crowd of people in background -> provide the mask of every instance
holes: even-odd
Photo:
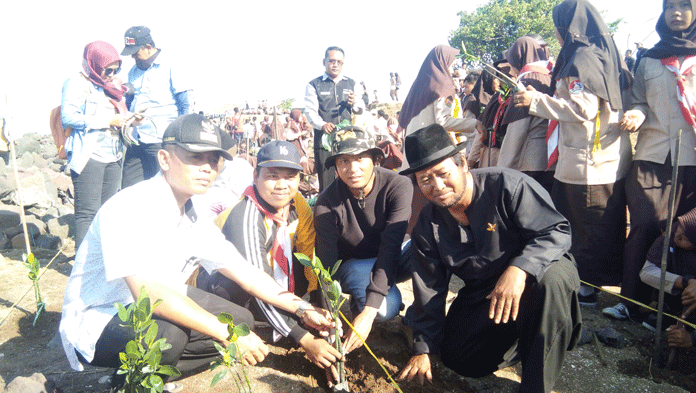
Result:
[[[182,82],[146,26],[128,28],[121,56],[132,56],[136,63],[122,82],[117,75],[123,64],[115,47],[100,40],[85,46],[83,69],[64,82],[61,112],[63,126],[73,128],[65,147],[75,189],[76,257],[65,300],[60,331],[71,366],[79,370],[86,364],[118,368],[118,355],[132,335],[119,322],[113,302],[133,303],[142,289],[165,300],[154,316],[161,333],[176,348],[161,361],[190,371],[217,355],[213,342],[227,343],[223,325],[216,322],[215,313],[227,310],[253,328],[255,319],[271,324],[273,341],[290,336],[314,364],[326,370],[330,387],[336,379],[334,363],[361,346],[373,327],[405,312],[401,322],[412,333],[413,357],[405,359],[400,378],[432,380],[431,355],[441,355],[444,364],[463,376],[479,377],[522,361],[521,391],[550,391],[559,375],[565,355],[582,340],[581,306],[596,307],[603,286],[620,286],[624,299],[601,311],[611,319],[639,321],[654,329],[654,316],[632,301],[649,304],[658,290],[663,243],[668,242],[667,308],[671,314],[696,322],[696,176],[696,0],[665,0],[656,28],[660,41],[650,50],[638,42],[622,56],[598,10],[586,0],[565,0],[553,9],[552,20],[561,50],[553,59],[546,41],[534,32],[517,38],[491,65],[469,69],[458,66],[459,49],[437,44],[427,55],[399,109],[378,107],[377,92],[341,72],[349,58],[343,48],[331,45],[322,56],[323,73],[305,85],[303,109],[273,107],[265,100],[220,114],[194,113],[193,90]],[[293,252],[316,254],[330,271],[342,259],[335,276],[349,300],[354,330],[346,331],[346,352],[339,353],[322,338],[335,325],[316,294],[317,280],[299,264]],[[669,320],[667,334],[671,348],[696,347],[696,332]],[[241,340],[245,364],[257,364],[269,353],[266,345],[255,333]],[[451,275],[459,276],[466,283],[445,315],[445,296]],[[411,279],[415,290],[414,305],[404,305],[396,283]],[[390,101],[399,102],[400,75],[390,72]],[[674,213],[670,216],[668,195],[676,190]],[[155,253],[166,247],[166,261]],[[136,253],[137,243],[150,252]],[[634,147],[628,134],[636,132]]]

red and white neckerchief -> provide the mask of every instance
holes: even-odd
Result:
[[[546,170],[548,170],[557,162],[559,154],[558,146],[559,126],[559,120],[550,120],[548,126],[546,134],[547,152],[547,160],[548,162]],[[554,94],[554,98],[556,97]]]
[[[272,248],[271,254],[274,262],[273,268],[275,281],[292,292],[294,292],[294,277],[292,270],[292,246],[287,223],[286,214],[289,208],[289,205],[282,210],[274,214],[270,212],[258,202],[253,186],[248,186],[244,191],[243,195],[249,198],[262,213],[269,219],[273,220],[277,225],[277,231]]]
[[[692,80],[686,77],[692,74],[696,63],[696,56],[687,56],[680,66],[679,61],[675,55],[661,60],[661,63],[676,76],[679,103],[682,114],[687,123],[696,128],[696,97],[694,93],[696,86],[692,85]]]
[[[547,160],[548,162],[546,170],[548,170],[558,161],[558,134],[559,130],[558,128],[559,122],[556,120],[550,120],[548,126],[546,135],[547,151]],[[534,72],[546,75],[550,74],[554,65],[553,61],[545,60],[535,62],[526,64],[520,71],[517,81],[519,81],[528,73]]]
[[[520,71],[517,79],[518,83],[526,74],[533,72],[539,73],[545,75],[550,74],[553,67],[553,62],[546,60],[539,61],[526,64]]]

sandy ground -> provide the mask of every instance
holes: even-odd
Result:
[[[0,389],[17,376],[28,376],[37,371],[55,380],[64,392],[105,392],[109,389],[102,381],[110,374],[109,370],[89,367],[83,372],[75,372],[70,369],[59,343],[51,342],[57,332],[64,289],[72,264],[69,251],[59,256],[51,265],[40,280],[41,291],[47,304],[47,313],[41,316],[36,326],[32,326],[35,309],[35,300],[31,291],[10,314],[9,309],[31,286],[26,269],[21,263],[21,251],[3,251],[4,260],[0,260],[0,318],[6,318],[0,327]],[[600,345],[606,362],[603,366],[597,347],[591,344],[580,347],[569,353],[554,392],[673,392],[696,391],[696,378],[694,374],[694,352],[679,353],[673,371],[650,366],[653,349],[652,334],[638,323],[630,321],[622,322],[611,321],[602,316],[599,309],[617,302],[613,295],[601,294],[598,309],[585,309],[583,315],[585,326],[597,330],[611,325],[626,337],[629,345],[621,350]],[[306,360],[302,351],[294,348],[285,340],[271,347],[271,354],[259,366],[245,368],[254,392],[321,392],[328,391],[323,373]],[[478,379],[460,377],[442,366],[436,365],[434,383],[422,387],[415,383],[398,381],[402,392],[515,392],[519,386],[520,365],[499,371],[493,375]],[[400,317],[393,321],[376,327],[368,339],[368,344],[390,373],[395,375],[404,366],[410,355],[406,340],[401,331]],[[377,363],[364,348],[351,354],[348,361],[350,387],[352,392],[396,392]],[[212,372],[205,371],[182,379],[186,392],[237,391],[231,378],[214,387],[210,388]],[[410,282],[399,284],[406,303],[410,303],[412,296]],[[46,267],[54,252],[35,250],[35,254]],[[269,337],[269,330],[261,329],[260,336]],[[453,282],[450,289],[455,292],[460,284]]]

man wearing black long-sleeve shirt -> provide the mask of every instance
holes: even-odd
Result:
[[[513,170],[497,168],[469,171],[459,152],[462,148],[454,145],[442,126],[431,125],[406,137],[405,150],[411,167],[402,173],[414,173],[417,184],[431,203],[424,208],[412,235],[412,246],[415,257],[413,265],[414,319],[410,322],[414,335],[414,354],[400,376],[411,379],[415,376],[431,379],[430,356],[440,354],[445,365],[463,376],[481,377],[522,360],[522,380],[519,392],[547,392],[551,390],[560,372],[566,351],[574,347],[581,329],[581,320],[577,296],[579,280],[575,265],[567,254],[571,240],[569,223],[554,207],[547,192],[529,177]],[[449,280],[454,273],[465,283],[445,316],[445,303]]]
[[[409,179],[394,172],[374,165],[383,157],[382,150],[376,146],[374,139],[359,127],[349,127],[333,133],[330,138],[332,154],[325,162],[327,168],[336,167],[338,177],[319,195],[315,207],[316,255],[328,270],[339,260],[343,261],[333,277],[339,281],[343,291],[351,296],[351,309],[355,331],[365,340],[368,336],[374,322],[384,322],[396,317],[402,304],[400,292],[395,284],[410,277],[409,243],[403,244],[411,209],[413,186]],[[347,354],[363,344],[354,331],[350,329],[343,347]],[[406,313],[406,321],[410,313]]]

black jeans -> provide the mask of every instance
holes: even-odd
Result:
[[[482,377],[522,360],[522,378],[519,392],[550,392],[561,370],[566,352],[574,347],[578,340],[582,325],[577,293],[580,283],[575,264],[564,256],[557,262],[553,263],[538,284],[533,278],[528,278],[520,302],[517,320],[496,324],[488,317],[490,301],[486,299],[472,304],[465,301],[463,296],[458,296],[451,305],[445,323],[441,353],[443,364],[461,375],[475,378]]]
[[[126,188],[139,182],[154,177],[159,171],[159,165],[157,159],[157,153],[161,148],[161,143],[140,143],[140,145],[135,145],[128,147],[123,166],[123,173],[122,188]]]
[[[159,317],[152,316],[158,327],[156,339],[165,338],[167,343],[173,347],[162,352],[161,365],[175,365],[181,373],[187,373],[213,361],[220,355],[214,345],[216,341],[210,337],[196,331],[179,326]],[[133,330],[129,327],[121,326],[122,322],[116,314],[106,326],[96,344],[94,358],[90,364],[98,367],[119,368],[120,364],[119,353],[125,351],[126,344],[135,338]],[[252,314],[246,309],[212,294],[193,287],[188,287],[187,296],[204,309],[214,315],[224,312],[233,315],[235,325],[246,323],[252,330],[254,327],[254,320]]]
[[[314,169],[319,181],[320,191],[323,191],[336,177],[335,165],[329,168],[325,168],[325,161],[332,153],[324,149],[321,140],[324,133],[323,131],[314,129]]]
[[[85,236],[94,217],[101,206],[112,196],[119,190],[121,183],[121,162],[105,163],[90,159],[79,174],[71,170],[71,176],[75,193],[75,248],[78,248]]]

